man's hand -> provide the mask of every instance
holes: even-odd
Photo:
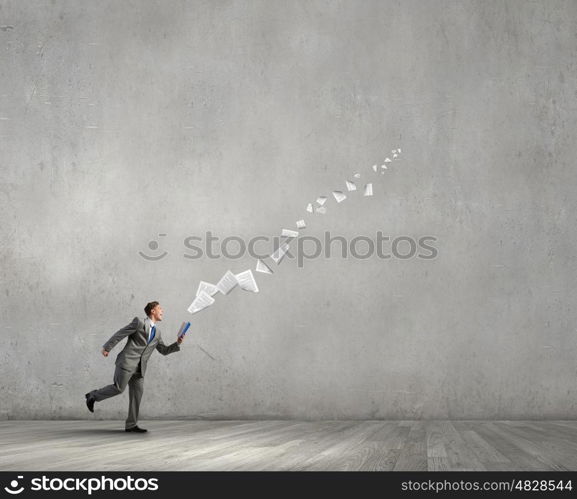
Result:
[[[104,357],[108,357],[109,353],[109,352],[104,349],[102,349],[102,354]]]
[[[180,345],[184,339],[184,335],[177,337],[177,344]]]

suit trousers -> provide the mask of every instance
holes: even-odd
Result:
[[[123,393],[127,385],[129,386],[129,404],[128,415],[125,424],[125,428],[131,428],[137,425],[140,404],[143,393],[144,379],[141,373],[141,365],[140,361],[135,371],[131,371],[124,369],[120,366],[116,366],[113,383],[102,388],[90,392],[90,396],[98,402]]]

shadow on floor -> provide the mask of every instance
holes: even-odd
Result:
[[[119,434],[128,435],[133,435],[133,433],[126,433],[123,428],[86,428],[84,429],[73,429],[62,431],[61,434],[62,436],[71,435],[77,435],[79,436],[84,435],[88,436],[107,435]]]

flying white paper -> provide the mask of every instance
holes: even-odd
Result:
[[[391,159],[387,157],[388,158],[385,158],[384,162],[387,163],[393,162],[392,161]]]
[[[258,259],[256,269],[257,272],[268,274],[273,274],[273,272],[271,268],[264,262],[262,260]]]
[[[357,189],[356,185],[354,182],[350,181],[346,181],[346,186],[348,191],[356,191]]]
[[[378,167],[379,166],[375,164],[375,165],[372,166],[373,171],[377,172]]]
[[[196,313],[211,305],[215,302],[215,299],[213,298],[205,292],[201,290],[201,293],[196,297],[187,310],[192,314]]]
[[[311,203],[310,202],[307,206],[306,211],[310,213],[314,212],[313,211],[313,208]]]
[[[320,206],[322,207],[316,208],[316,212],[324,215],[325,213],[326,215],[326,208],[324,206]]]
[[[301,219],[296,222],[296,227],[300,229],[302,229],[306,228],[306,224],[304,220]]]
[[[320,196],[316,201],[320,206],[324,205],[327,199],[325,196]]]
[[[284,257],[284,256],[289,249],[289,244],[285,242],[284,241],[274,253],[270,256],[273,261],[278,265]]]
[[[354,178],[359,178],[361,177],[360,173],[355,173],[354,176]]]
[[[337,203],[339,203],[345,200],[347,197],[343,192],[339,191],[333,191],[332,193]]]
[[[253,274],[250,269],[240,273],[235,276],[241,289],[252,292],[257,293],[259,292],[259,289]]]
[[[196,294],[197,297],[201,292],[205,292],[210,296],[214,296],[218,291],[218,290],[217,286],[211,283],[203,281],[202,280],[199,284]]]
[[[373,188],[372,183],[369,183],[365,185],[364,194],[364,196],[372,196],[373,194]]]
[[[216,287],[223,295],[227,295],[238,283],[235,275],[228,269],[225,274],[217,284]]]
[[[282,229],[281,236],[282,237],[294,238],[298,237],[299,234],[298,231],[295,231],[287,229]]]

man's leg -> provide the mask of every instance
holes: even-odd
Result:
[[[91,391],[88,395],[98,402],[117,395],[123,392],[130,379],[132,373],[129,371],[116,366],[114,375],[113,384],[105,386],[105,387]]]
[[[125,427],[128,429],[137,426],[140,404],[143,393],[144,380],[142,376],[139,363],[137,371],[133,374],[128,383],[129,389],[129,405],[128,416],[126,420]]]

